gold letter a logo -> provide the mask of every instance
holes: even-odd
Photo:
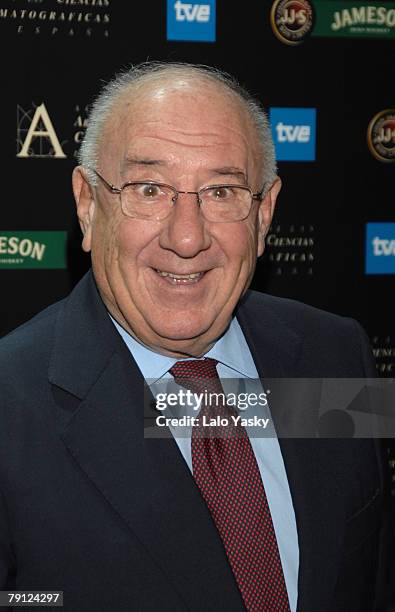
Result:
[[[45,106],[43,102],[36,109],[28,131],[24,142],[20,151],[16,156],[22,158],[33,157],[45,157],[66,158],[56,134],[52,123]],[[38,138],[39,137],[49,139],[53,149],[53,154],[49,155],[37,154],[29,152],[33,139]],[[45,129],[38,128],[38,124],[41,121]]]

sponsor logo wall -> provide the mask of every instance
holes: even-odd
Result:
[[[214,65],[236,75],[268,109],[283,186],[273,224],[268,233],[266,251],[257,266],[253,289],[300,300],[359,320],[371,337],[380,376],[393,376],[394,317],[391,296],[395,271],[395,218],[393,201],[395,148],[395,104],[392,85],[395,24],[395,2],[354,2],[350,0],[253,0],[247,3],[172,0],[122,4],[113,0],[4,0],[0,7],[0,44],[2,52],[2,193],[0,211],[0,270],[3,299],[0,336],[25,321],[45,306],[66,295],[89,267],[89,257],[81,253],[79,228],[75,216],[70,177],[87,124],[88,109],[100,85],[126,66],[150,59],[183,61]]]
[[[5,147],[7,174],[18,180],[22,174],[27,180],[18,182],[19,214],[4,211],[3,231],[21,227],[25,231],[52,232],[63,249],[65,232],[72,237],[67,257],[80,251],[69,182],[69,176],[86,128],[90,102],[99,82],[129,63],[148,59],[171,59],[212,63],[233,72],[254,91],[268,109],[280,173],[284,184],[277,215],[267,238],[264,277],[255,279],[255,288],[269,290],[273,282],[277,293],[289,294],[288,279],[298,279],[297,296],[323,307],[359,317],[369,327],[368,315],[353,309],[354,297],[349,291],[348,277],[361,273],[346,266],[332,280],[323,278],[319,270],[326,266],[330,273],[334,255],[325,236],[337,235],[339,215],[355,213],[355,220],[361,229],[355,249],[359,252],[365,278],[393,274],[392,209],[383,197],[377,197],[372,208],[368,188],[359,183],[371,178],[371,184],[389,194],[392,182],[387,173],[395,158],[395,112],[388,87],[367,89],[360,77],[367,69],[360,68],[362,74],[328,74],[323,64],[327,50],[321,46],[328,37],[331,54],[341,47],[343,37],[359,36],[354,45],[361,45],[367,36],[373,36],[366,53],[363,46],[356,49],[354,67],[367,65],[362,56],[377,59],[375,76],[391,74],[385,69],[387,42],[395,27],[395,3],[359,3],[313,0],[276,0],[269,6],[254,1],[247,11],[217,8],[215,0],[191,2],[168,0],[156,11],[144,6],[119,10],[111,0],[13,0],[0,8],[0,21],[6,54],[11,49],[22,51],[24,62],[8,70],[11,79],[5,110],[13,104],[16,112],[15,155],[11,154],[12,146]],[[345,201],[346,176],[350,169],[349,149],[353,147],[365,166],[356,168],[352,180],[352,192]],[[340,134],[339,127],[346,113],[345,101],[352,105],[352,117],[360,117],[358,131]],[[341,282],[338,298],[327,302],[322,287]],[[69,274],[65,286],[69,287],[89,264],[85,263]],[[57,196],[53,199],[51,187],[44,196],[40,185],[44,182],[49,185],[56,182]],[[23,267],[33,262],[31,270],[44,264],[25,256]],[[276,52],[286,43],[288,48],[285,57]],[[112,34],[113,45],[110,50],[104,40]],[[361,202],[369,206],[365,216],[361,215]],[[316,72],[316,52],[323,68]],[[44,46],[32,46],[33,40],[43,40]],[[343,175],[339,183],[339,159]],[[336,244],[336,250],[343,248],[340,239]],[[10,195],[12,199],[12,183],[8,181]],[[29,223],[21,225],[21,219],[30,219]],[[268,69],[271,79],[264,78]],[[382,223],[371,223],[377,217]],[[272,58],[272,71],[267,58]]]

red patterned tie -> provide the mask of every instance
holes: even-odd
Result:
[[[247,610],[254,612],[282,612],[290,610],[287,592],[276,538],[269,508],[256,459],[246,432],[242,426],[236,425],[230,417],[236,411],[223,404],[216,406],[203,405],[199,415],[199,426],[193,426],[191,445],[193,473],[196,482],[206,503],[223,542],[229,561]],[[196,393],[224,393],[216,368],[217,361],[208,358],[201,360],[178,361],[170,370],[176,383]],[[202,427],[203,415],[207,419],[215,417],[225,417],[229,424],[219,427]]]

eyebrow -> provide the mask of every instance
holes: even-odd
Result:
[[[237,178],[242,179],[247,185],[247,174],[241,169],[236,167],[230,166],[229,167],[225,167],[217,168],[213,169],[212,172],[221,176],[224,175],[229,176],[233,176]]]
[[[146,158],[136,158],[126,157],[122,163],[122,170],[128,167],[141,166],[145,167],[146,166],[166,166],[166,162],[163,160],[158,160]]]
[[[140,166],[144,167],[161,166],[166,166],[167,164],[164,160],[145,158],[138,158],[126,157],[122,164],[122,171],[129,167],[133,167]],[[232,176],[236,178],[241,179],[246,185],[248,182],[248,178],[246,173],[240,168],[232,166],[223,166],[225,167],[214,168],[210,170],[214,175],[223,176]]]

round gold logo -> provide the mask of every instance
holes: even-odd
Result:
[[[307,0],[275,0],[272,6],[270,18],[272,28],[274,33],[281,42],[290,45],[295,45],[301,43],[310,33],[313,27],[314,14],[312,4]]]
[[[380,161],[385,162],[395,162],[395,109],[387,109],[376,114],[370,122],[368,127],[367,138],[369,149],[373,156]]]

